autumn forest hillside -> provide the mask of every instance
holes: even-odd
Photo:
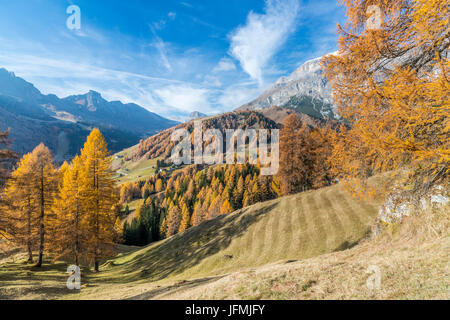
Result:
[[[340,116],[329,119],[303,114],[298,109],[275,106],[261,110],[241,110],[189,121],[157,133],[118,153],[112,154],[101,129],[94,127],[75,157],[61,164],[43,143],[21,157],[10,149],[9,132],[0,132],[0,218],[0,298],[12,299],[21,298],[111,298],[124,299],[181,298],[294,299],[361,298],[365,299],[448,298],[449,195],[450,151],[449,5],[447,0],[377,0],[367,1],[343,0],[347,22],[337,26],[339,51],[322,57],[320,70],[329,82],[333,97],[333,106]],[[181,163],[170,156],[180,140],[171,139],[176,129],[184,129],[187,156],[197,149],[215,146],[214,157],[226,151],[232,160],[240,157],[218,142],[227,129],[267,129],[267,133],[243,140],[243,149],[248,152],[245,161]],[[83,272],[82,285],[75,291],[66,290],[66,269],[68,265]],[[201,122],[201,130],[216,129],[219,135],[193,143]],[[269,145],[266,155],[252,153],[250,144]],[[368,23],[366,15],[375,5],[381,15]],[[267,167],[275,163],[277,171],[266,175]]]

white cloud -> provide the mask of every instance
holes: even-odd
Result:
[[[193,7],[190,3],[186,2],[180,2],[180,4],[184,6],[189,8],[193,8]]]
[[[153,26],[156,30],[160,30],[164,29],[164,28],[166,24],[166,20],[163,19],[155,22],[153,22]]]
[[[244,71],[261,85],[263,84],[263,72],[270,60],[284,44],[290,34],[295,30],[299,8],[299,4],[298,0],[266,0],[265,14],[259,14],[250,11],[245,25],[238,28],[231,33],[230,37],[231,41],[230,50],[230,54],[239,61]]]
[[[218,78],[214,76],[206,75],[204,78],[203,84],[207,86],[221,87],[222,85],[222,83],[219,78]]]
[[[167,57],[167,53],[166,46],[164,42],[156,33],[154,29],[154,28],[151,27],[151,29],[155,39],[154,45],[158,51],[161,59],[161,61],[167,70],[171,72],[172,71],[172,67]]]
[[[76,78],[98,80],[127,80],[130,78],[135,78],[150,81],[177,83],[181,83],[181,81],[159,77],[154,77],[128,72],[99,67],[88,63],[84,63],[80,61],[75,62],[63,59],[57,59],[31,55],[23,54],[4,54],[0,53],[0,65],[8,69],[17,73],[22,77],[41,77],[58,79],[71,78]]]
[[[85,93],[92,89],[101,93],[106,100],[119,100],[125,103],[134,102],[151,111],[166,116],[170,116],[172,112],[178,111],[163,105],[154,92],[154,88],[162,88],[172,85],[177,86],[186,84],[184,82],[175,80],[104,68],[80,61],[74,62],[67,60],[19,54],[0,54],[0,66],[15,72],[19,76],[32,83],[45,94],[53,93],[60,97]]]
[[[171,85],[154,91],[157,96],[166,106],[186,112],[199,111],[205,113],[209,113],[213,111],[211,108],[209,101],[208,90],[201,88],[195,88],[191,86],[187,85]]]
[[[234,63],[231,59],[227,58],[222,58],[219,62],[215,68],[214,66],[213,72],[222,72],[231,71],[236,69],[236,67]]]
[[[158,21],[153,22],[152,24],[153,28],[157,30],[161,30],[165,28],[167,24],[168,23],[167,18],[163,18]],[[173,21],[176,17],[176,12],[169,12],[167,15],[168,18]],[[154,30],[152,30],[153,32],[154,34]]]
[[[195,81],[188,82],[167,78],[150,76],[95,66],[88,60],[74,62],[69,60],[17,53],[13,54],[0,52],[0,66],[14,72],[19,76],[32,83],[45,94],[53,93],[60,97],[85,93],[92,89],[101,93],[106,100],[119,100],[125,103],[135,103],[151,111],[172,119],[178,120],[183,119],[192,111],[198,111],[208,114],[230,111],[256,97],[262,92],[262,88],[255,88],[252,82],[246,82],[234,83],[230,86],[228,82],[222,83],[219,76],[198,73]],[[189,62],[191,66],[196,64]]]
[[[241,106],[246,103],[250,102],[253,99],[260,95],[264,90],[263,88],[255,88],[249,87],[244,84],[243,85],[231,86],[225,89],[220,96],[217,101],[219,105],[221,105],[223,110],[233,110]]]

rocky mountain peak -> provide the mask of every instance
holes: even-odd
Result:
[[[89,111],[96,111],[98,106],[105,101],[102,97],[100,93],[99,93],[95,91],[91,90],[85,95],[86,97],[86,105]]]
[[[30,83],[26,81],[21,78],[16,76],[14,72],[10,72],[4,68],[0,68],[0,88],[1,86],[0,94],[17,98],[28,102],[35,101],[41,97],[41,92]]]
[[[331,88],[323,73],[321,62],[322,56],[305,62],[289,75],[278,79],[269,89],[256,99],[238,108],[238,110],[255,110],[266,109],[275,106],[290,108],[314,117],[327,118],[338,118],[335,107],[332,101]]]
[[[189,114],[188,120],[192,120],[202,118],[207,117],[207,115],[198,111],[194,111]]]

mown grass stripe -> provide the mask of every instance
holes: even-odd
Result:
[[[258,237],[258,246],[251,253],[250,257],[252,261],[257,261],[258,265],[264,263],[266,257],[265,255],[268,249],[267,246],[271,246],[270,238],[268,237],[268,233],[269,221],[273,218],[274,214],[270,214],[267,216],[262,217],[258,224],[258,229],[256,233]]]
[[[315,193],[308,193],[307,200],[306,198],[309,209],[309,214],[312,215],[312,229],[314,233],[314,243],[312,244],[313,248],[317,248],[317,253],[322,253],[326,251],[326,247],[327,235],[324,226],[324,222],[321,216],[318,206],[316,202],[316,197]]]
[[[351,218],[351,215],[356,213],[354,211],[346,209],[341,205],[336,196],[342,191],[338,188],[330,188],[329,193],[329,199],[333,207],[336,211],[337,215],[336,215],[340,222],[344,231],[343,236],[344,240],[348,238],[353,232],[353,228],[355,228],[355,222],[357,226],[358,224],[357,220]]]
[[[306,244],[307,248],[306,252],[305,253],[305,257],[309,257],[314,255],[315,249],[314,245],[318,240],[317,231],[316,233],[314,219],[314,214],[312,214],[312,207],[311,207],[309,198],[311,193],[307,193],[303,195],[303,201],[305,210],[303,216],[305,220],[305,224],[307,231],[307,232],[310,237],[310,241]]]
[[[308,253],[308,249],[312,248],[310,244],[311,244],[313,240],[312,235],[310,234],[306,218],[307,217],[305,200],[306,198],[304,194],[296,199],[295,203],[296,205],[294,210],[293,215],[296,219],[295,226],[297,226],[297,230],[294,234],[294,237],[292,242],[293,246],[293,250],[292,255],[293,258],[301,258],[306,257]]]
[[[326,235],[325,243],[327,250],[331,250],[335,247],[334,244],[337,240],[337,227],[335,224],[336,220],[333,220],[331,212],[333,208],[330,201],[327,201],[327,194],[328,188],[324,188],[315,193],[315,198],[317,205],[317,207],[323,220],[323,224]]]
[[[363,215],[365,225],[372,224],[374,221],[374,216],[375,218],[378,212],[378,205],[372,204],[368,202],[362,201],[356,201],[355,199],[356,204],[361,210],[363,212],[367,214]]]
[[[300,229],[299,223],[298,221],[298,217],[301,211],[301,209],[296,206],[297,201],[293,198],[289,202],[289,208],[290,216],[289,223],[291,227],[291,231],[290,238],[288,241],[286,252],[286,259],[289,259],[293,257],[295,252],[297,248],[297,241],[299,234],[298,230]]]
[[[360,227],[358,228],[364,227],[364,223],[361,217],[363,215],[363,211],[359,208],[355,208],[354,202],[353,200],[351,204],[347,199],[352,196],[344,191],[345,195],[343,192],[339,192],[335,194],[336,200],[336,204],[337,202],[339,206],[341,206],[343,210],[349,217],[353,222],[356,228]]]
[[[272,214],[272,216],[270,222],[270,241],[271,245],[270,250],[274,250],[278,247],[278,243],[280,239],[279,228],[280,222],[280,218],[278,214],[276,215]],[[274,252],[276,251],[271,251]]]
[[[252,252],[254,245],[256,245],[255,241],[256,229],[255,231],[256,227],[255,225],[251,225],[247,230],[246,234],[242,237],[239,239],[239,243],[237,244],[240,248],[244,248],[240,252],[239,259],[242,260],[242,264],[244,264],[248,262],[248,257],[250,252]]]
[[[338,245],[344,241],[345,237],[345,229],[344,225],[339,217],[341,213],[339,209],[331,199],[331,194],[336,192],[336,188],[327,188],[324,192],[322,198],[323,203],[325,204],[328,209],[328,217],[332,223],[331,224],[334,230],[334,237],[332,242],[331,240],[331,247],[328,248],[334,249]]]
[[[274,248],[277,250],[278,259],[286,259],[288,256],[292,240],[292,236],[293,230],[291,220],[293,214],[292,205],[293,202],[291,198],[281,211],[279,228],[280,240],[278,246]]]

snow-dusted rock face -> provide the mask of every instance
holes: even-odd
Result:
[[[240,107],[239,110],[256,110],[268,108],[272,106],[278,106],[283,107],[288,104],[291,108],[296,106],[292,98],[296,98],[295,101],[305,101],[305,96],[309,99],[308,108],[312,108],[320,115],[324,117],[329,117],[330,113],[330,106],[334,117],[338,118],[335,107],[333,105],[330,85],[324,75],[321,64],[322,57],[320,57],[306,62],[291,74],[286,77],[282,77],[276,81],[274,85],[255,100]],[[297,110],[302,112],[301,105]]]

